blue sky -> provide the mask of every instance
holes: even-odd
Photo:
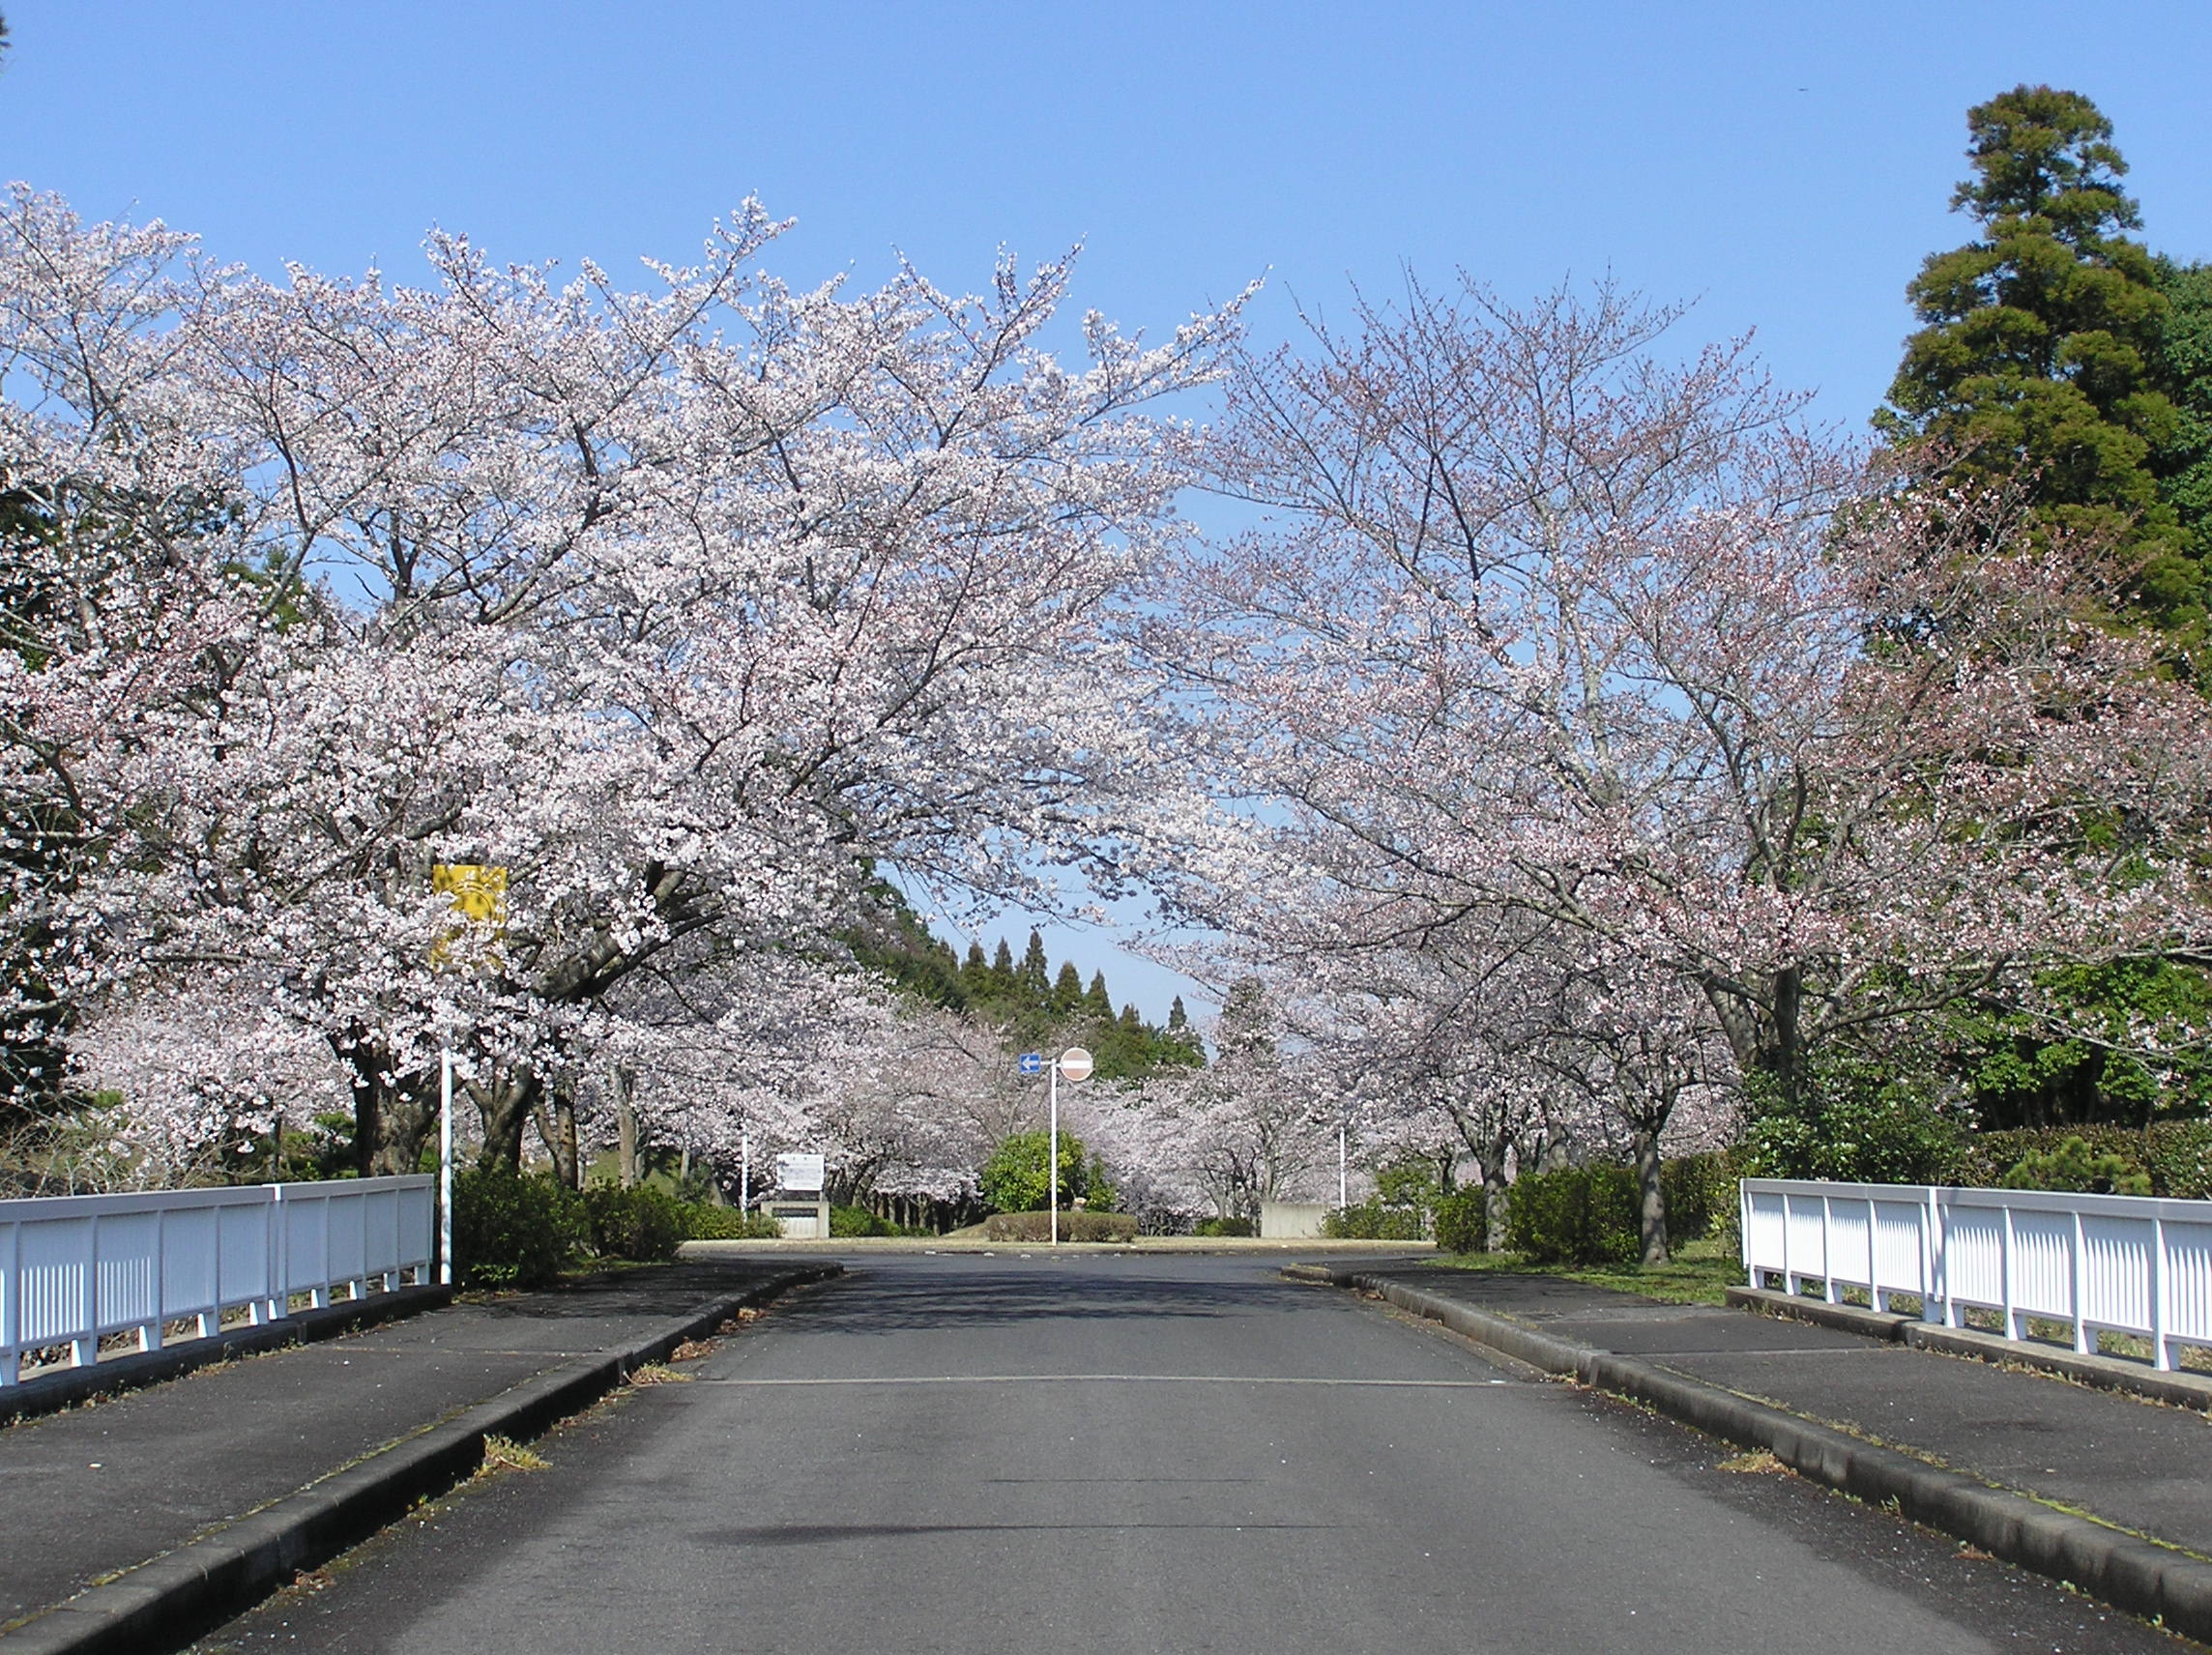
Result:
[[[0,82],[0,172],[65,194],[88,217],[159,217],[202,235],[213,253],[273,273],[285,261],[412,277],[426,226],[464,230],[502,259],[595,257],[621,274],[641,254],[686,258],[709,221],[749,192],[800,225],[768,261],[786,277],[882,279],[900,249],[942,285],[978,285],[1000,245],[1037,258],[1085,241],[1076,302],[1155,332],[1267,275],[1252,322],[1264,339],[1287,333],[1293,300],[1340,308],[1350,280],[1386,289],[1405,265],[1439,280],[1460,267],[1510,297],[1601,274],[1660,300],[1695,300],[1686,340],[1751,331],[1781,381],[1817,392],[1820,415],[1855,426],[1883,393],[1909,322],[1902,288],[1925,253],[1966,239],[1945,203],[1962,173],[1965,107],[2023,80],[2086,92],[2114,122],[2154,248],[2212,259],[2212,7],[2199,0],[2097,6],[2020,0],[1905,4],[1456,4],[784,5],[480,0],[341,6],[300,0],[0,0],[15,44]],[[1161,1017],[1174,980],[1119,955],[1107,935],[1054,932],[1047,941]]]

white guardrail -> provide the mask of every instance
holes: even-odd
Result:
[[[1819,1283],[1827,1302],[1840,1302],[1844,1287],[1863,1288],[1876,1309],[1888,1309],[1893,1293],[1917,1297],[1921,1319],[1958,1327],[1968,1307],[1995,1311],[2005,1338],[2024,1339],[2026,1318],[2069,1323],[2077,1351],[2093,1351],[2099,1330],[2132,1334],[2149,1341],[2157,1369],[2171,1369],[2178,1345],[2212,1346],[2212,1202],[1987,1189],[1748,1179],[1741,1181],[1742,1262],[1754,1288],[1774,1274],[1790,1294]]]
[[[0,1387],[17,1382],[25,1355],[68,1346],[73,1366],[96,1362],[103,1336],[134,1333],[140,1350],[161,1347],[166,1323],[189,1321],[194,1338],[215,1335],[226,1311],[244,1309],[256,1323],[283,1317],[298,1294],[325,1307],[340,1284],[360,1298],[372,1279],[393,1290],[404,1274],[426,1283],[433,1257],[435,1179],[427,1175],[210,1189],[0,1201]]]

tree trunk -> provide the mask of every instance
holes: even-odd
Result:
[[[553,1150],[562,1180],[569,1189],[581,1189],[582,1172],[575,1096],[572,1086],[565,1084],[555,1095],[554,1108],[556,1142]]]
[[[1747,1075],[1757,1072],[1772,1078],[1786,1102],[1797,1103],[1807,1077],[1802,1024],[1804,986],[1802,967],[1790,966],[1775,971],[1768,979],[1770,1008],[1709,980],[1703,990],[1741,1070]]]
[[[519,1171],[524,1129],[542,1091],[542,1082],[534,1070],[510,1070],[486,1082],[472,1084],[470,1089],[478,1103],[484,1137],[478,1164],[486,1171]]]
[[[1670,1261],[1665,1204],[1661,1178],[1661,1159],[1656,1132],[1639,1128],[1634,1137],[1634,1154],[1640,1193],[1639,1213],[1641,1263],[1646,1266],[1665,1264]]]
[[[618,1125],[618,1170],[621,1186],[626,1189],[637,1188],[639,1180],[639,1140],[636,1118],[631,1103],[632,1075],[619,1065],[610,1069],[609,1088]]]
[[[1774,1021],[1766,1065],[1780,1086],[1784,1099],[1793,1104],[1799,1101],[1803,1083],[1801,1018],[1803,978],[1801,970],[1792,966],[1773,973]]]
[[[355,1113],[354,1164],[359,1176],[374,1176],[417,1173],[422,1148],[436,1121],[438,1077],[435,1072],[425,1076],[400,1077],[388,1044],[357,1028],[347,1049],[337,1053],[347,1067]]]
[[[568,1189],[581,1188],[577,1134],[573,1091],[566,1082],[548,1088],[534,1111],[535,1121],[559,1181]]]

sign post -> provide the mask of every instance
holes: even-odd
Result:
[[[1049,1112],[1047,1178],[1050,1198],[1050,1245],[1058,1245],[1058,1113],[1057,1094],[1059,1083],[1063,1077],[1072,1084],[1087,1080],[1093,1071],[1093,1059],[1087,1049],[1072,1046],[1062,1052],[1053,1065],[1048,1083]]]
[[[508,868],[493,864],[437,864],[432,867],[432,890],[449,895],[464,925],[432,944],[431,963],[436,970],[453,969],[453,939],[471,925],[486,925],[495,938],[505,925]],[[452,1284],[452,1118],[453,1056],[446,1018],[440,1016],[441,1074],[439,1135],[440,1283]]]
[[[450,1043],[441,1038],[441,1097],[439,1126],[439,1250],[441,1286],[452,1284],[452,1098],[453,1065]]]

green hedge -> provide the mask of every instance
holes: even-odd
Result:
[[[684,1240],[775,1238],[781,1232],[772,1217],[699,1202],[684,1202],[654,1186],[595,1185],[580,1193],[567,1189],[548,1175],[489,1172],[471,1167],[456,1172],[454,1189],[454,1246],[457,1280],[466,1287],[529,1288],[549,1284],[586,1250],[603,1259],[650,1262],[671,1259]]]
[[[1536,1263],[1586,1265],[1633,1263],[1640,1256],[1638,1181],[1632,1168],[1600,1163],[1567,1168],[1549,1173],[1522,1175],[1509,1188],[1508,1247]]]
[[[2126,1156],[2115,1152],[2092,1150],[2081,1136],[2073,1134],[2050,1149],[2032,1150],[2009,1170],[2002,1182],[2002,1188],[2149,1196],[2152,1182],[2147,1173]]]
[[[2161,1121],[2142,1129],[2113,1125],[2085,1125],[1979,1133],[1969,1136],[1944,1172],[1943,1182],[1978,1187],[2002,1187],[2008,1177],[2032,1158],[2045,1163],[2071,1161],[2067,1141],[2080,1140],[2090,1165],[2105,1164],[2085,1181],[2109,1180],[2112,1172],[2148,1176],[2150,1194],[2170,1199],[2212,1199],[2212,1121]]]
[[[1433,1221],[1436,1243],[1441,1249],[1463,1254],[1486,1251],[1487,1220],[1483,1187],[1471,1184],[1441,1199],[1434,1210]]]
[[[903,1227],[879,1215],[866,1207],[855,1205],[832,1205],[830,1209],[830,1234],[833,1237],[894,1237],[908,1234]]]
[[[1322,1226],[1324,1236],[1331,1238],[1419,1241],[1427,1238],[1424,1211],[1417,1206],[1386,1205],[1378,1198],[1324,1213]]]
[[[1257,1226],[1250,1217],[1210,1217],[1195,1222],[1192,1232],[1194,1236],[1207,1238],[1227,1237],[1251,1237],[1257,1234]]]
[[[1075,1210],[1059,1214],[1059,1235],[1062,1241],[1094,1242],[1126,1242],[1135,1240],[1139,1222],[1134,1215]],[[1047,1211],[992,1213],[986,1220],[985,1236],[992,1241],[1043,1242],[1049,1240],[1051,1214]]]
[[[453,1245],[456,1281],[465,1288],[537,1288],[552,1282],[592,1234],[584,1200],[548,1176],[469,1167],[456,1171],[453,1188]]]
[[[780,1237],[781,1231],[776,1219],[762,1211],[742,1211],[736,1207],[716,1205],[706,1203],[684,1203],[679,1207],[686,1239],[709,1240],[731,1239],[772,1239]]]
[[[1739,1207],[1737,1180],[1740,1176],[1733,1157],[1729,1151],[1713,1151],[1675,1157],[1661,1164],[1661,1188],[1666,1206],[1669,1242],[1673,1245],[1704,1238],[1732,1220]]]
[[[644,1185],[627,1189],[611,1185],[595,1185],[582,1193],[594,1249],[602,1257],[644,1262],[674,1258],[678,1245],[689,1236],[684,1205],[657,1189]]]

